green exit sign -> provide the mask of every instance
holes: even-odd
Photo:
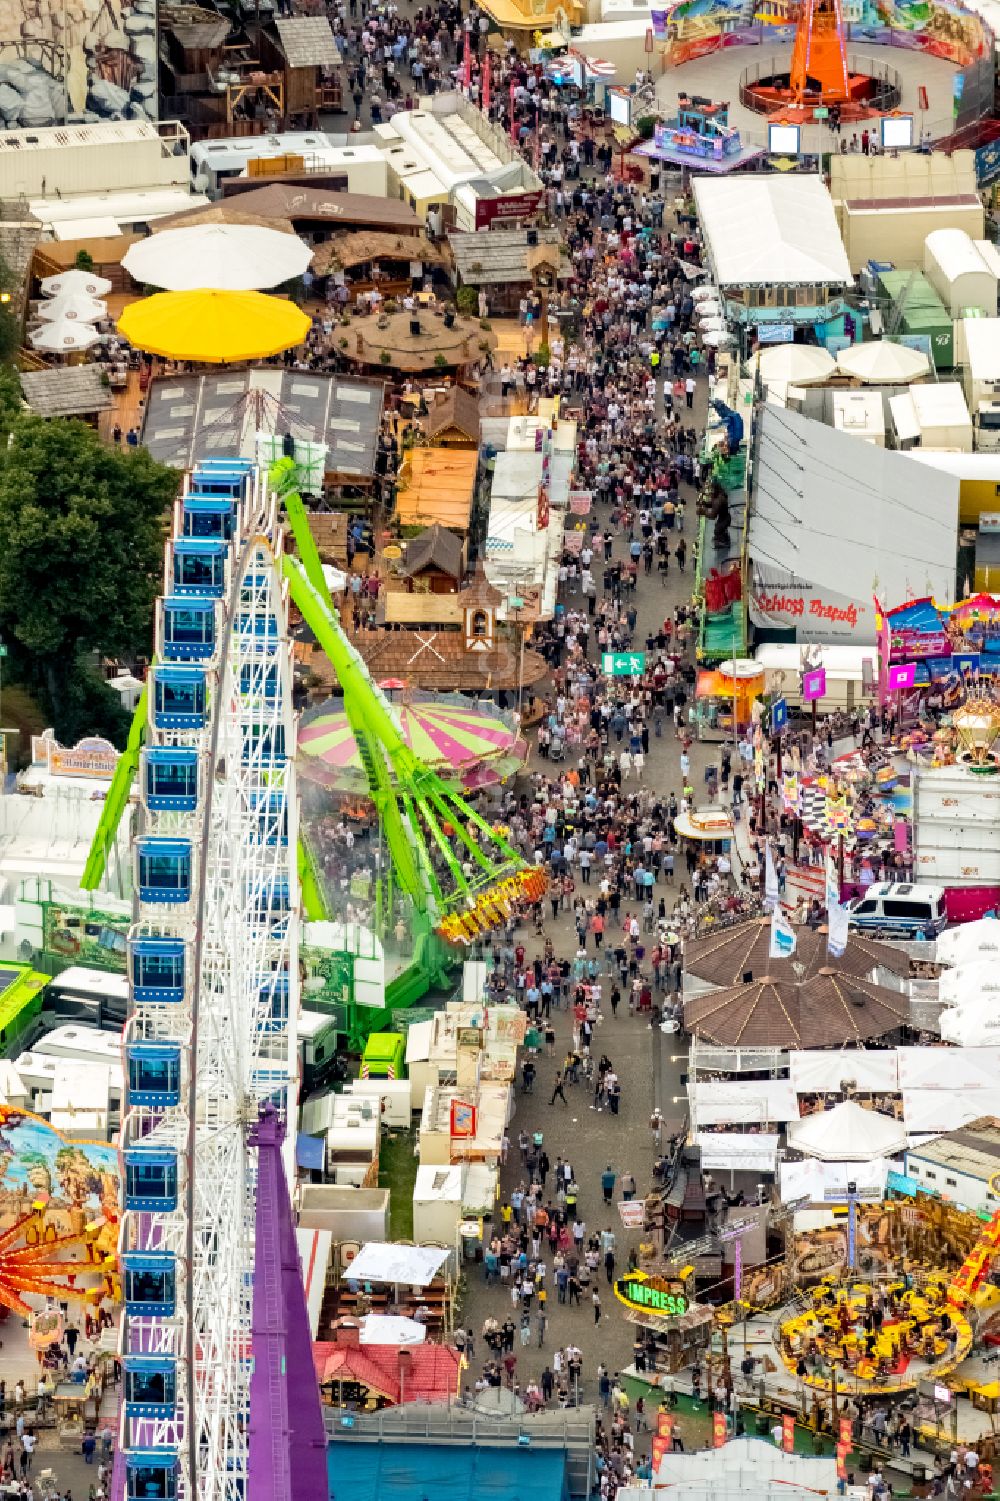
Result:
[[[828,107],[824,106],[820,106],[813,109],[813,118],[816,120],[823,120],[828,118],[830,112]]]
[[[641,652],[610,652],[602,653],[601,663],[603,672],[608,676],[640,676],[645,672],[646,653]]]

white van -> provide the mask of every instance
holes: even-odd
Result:
[[[944,887],[910,883],[884,882],[870,886],[865,893],[847,903],[851,928],[873,936],[933,940],[946,926]]]

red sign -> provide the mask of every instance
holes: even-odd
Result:
[[[782,1418],[782,1447],[785,1452],[790,1453],[794,1453],[795,1433],[795,1418],[791,1415],[785,1414]]]
[[[668,1411],[659,1410],[656,1415],[656,1430],[657,1436],[668,1440],[672,1437],[673,1419],[673,1414]]]
[[[838,1444],[847,1447],[849,1451],[853,1442],[852,1425],[852,1420],[848,1417],[841,1417],[839,1420],[838,1433]]]
[[[539,212],[544,196],[543,189],[516,194],[510,194],[492,199],[477,198],[475,224],[477,229],[486,228],[495,222],[501,222],[532,217]]]
[[[475,1136],[477,1127],[477,1109],[473,1104],[456,1099],[452,1099],[450,1109],[450,1137],[455,1138],[469,1138]]]
[[[836,1471],[838,1479],[842,1480],[846,1480],[847,1476],[847,1458],[851,1451],[851,1444],[838,1443],[836,1450]]]
[[[655,1473],[664,1458],[671,1450],[671,1441],[670,1437],[655,1435],[652,1439],[651,1446],[652,1466]]]
[[[727,1424],[725,1412],[715,1412],[713,1415],[713,1447],[723,1447],[727,1439]]]

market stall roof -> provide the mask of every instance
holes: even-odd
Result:
[[[821,970],[827,969],[844,976],[872,977],[875,970],[881,969],[901,977],[909,974],[909,961],[907,955],[890,945],[877,942],[852,932],[844,954],[834,961],[827,954],[827,934],[825,928],[814,930],[802,925],[796,928],[796,952],[793,959],[770,958],[769,953],[771,928],[770,917],[753,919],[689,941],[685,946],[684,969],[699,979],[718,986],[738,986],[748,972],[756,976],[767,974],[790,981],[811,979]]]
[[[433,243],[424,234],[412,235],[372,230],[357,230],[335,236],[316,247],[311,262],[311,268],[316,275],[323,276],[338,270],[345,271],[363,263],[387,260],[419,262],[426,266],[448,266],[450,262],[446,249]]]
[[[836,364],[832,356],[824,349],[814,346],[785,343],[764,348],[757,357],[757,365],[762,382],[806,385],[827,380],[836,370]]]
[[[687,1088],[692,1117],[699,1129],[707,1125],[756,1123],[765,1121],[776,1124],[800,1119],[797,1091],[788,1080],[736,1080],[702,1080],[688,1083]]]
[[[529,244],[529,230],[525,228],[503,229],[491,228],[488,233],[453,232],[449,237],[456,270],[462,283],[469,286],[518,285],[529,282],[533,270],[541,263],[551,267],[559,278],[571,275],[569,261],[563,262],[560,249],[561,237],[559,229],[540,227],[533,232],[536,237],[535,244]]]
[[[954,1044],[963,1050],[990,1044],[1000,1036],[1000,1014],[998,1014],[995,995],[987,995],[962,1005],[946,1007],[941,1013],[939,1023],[941,1037],[943,1041]]]
[[[684,1003],[684,1029],[699,1037],[725,1046],[802,1048],[836,1046],[882,1036],[910,1022],[909,998],[863,979],[822,967],[807,980],[790,980],[766,973],[752,982],[708,992]]]
[[[890,1156],[905,1149],[907,1142],[906,1131],[902,1123],[889,1116],[865,1108],[852,1100],[847,1100],[828,1111],[816,1113],[788,1124],[787,1137],[789,1146],[810,1156],[829,1161],[866,1161],[878,1157]]]
[[[478,446],[481,432],[479,404],[475,397],[461,386],[452,386],[432,401],[427,415],[420,418],[417,425],[428,439],[432,440],[440,434],[453,428]]]
[[[471,450],[429,447],[412,449],[403,466],[396,501],[396,515],[401,526],[427,526],[437,523],[465,534],[469,526],[478,466],[478,453]]]
[[[672,1501],[703,1501],[707,1495],[715,1501],[742,1501],[746,1498],[783,1495],[793,1501],[833,1494],[837,1491],[836,1461],[833,1455],[820,1458],[787,1453],[765,1440],[740,1437],[729,1440],[723,1447],[681,1453],[669,1451],[663,1455],[654,1478],[658,1488],[668,1488]]]
[[[375,195],[331,192],[327,190],[288,183],[273,183],[267,186],[234,194],[206,207],[175,214],[160,221],[158,229],[178,227],[182,224],[205,222],[262,223],[278,220],[287,222],[308,221],[332,225],[399,230],[416,234],[422,223],[409,204]]]
[[[996,959],[1000,954],[1000,920],[984,918],[944,931],[936,941],[935,958],[938,963],[954,965],[976,959]]]
[[[938,999],[948,1006],[964,1006],[975,1003],[988,997],[1000,995],[1000,969],[995,960],[981,958],[964,961],[952,968],[943,969],[938,982]]]
[[[850,1081],[854,1089],[861,1092],[896,1092],[898,1088],[898,1058],[896,1049],[853,1048],[849,1049],[792,1050],[788,1056],[790,1081],[797,1093],[840,1093],[845,1082]]]
[[[93,364],[49,368],[39,371],[21,372],[20,381],[23,394],[30,409],[38,415],[46,417],[87,415],[110,408],[114,403],[112,392],[104,383],[100,367]]]
[[[456,533],[440,523],[435,523],[407,543],[404,559],[399,570],[403,577],[412,577],[428,567],[448,575],[456,581],[460,580],[464,571],[464,542]]]
[[[341,1274],[341,1280],[425,1287],[439,1274],[450,1253],[447,1247],[385,1242],[367,1242]]]
[[[148,390],[140,439],[155,459],[186,471],[202,458],[235,453],[255,457],[257,431],[290,432],[295,438],[327,445],[326,471],[368,481],[374,474],[384,391],[382,383],[350,376],[269,367],[206,372],[197,375],[155,377]],[[346,522],[342,513],[317,517],[326,538],[327,523],[337,528],[339,544],[331,548],[341,562],[346,558]]]
[[[717,284],[724,287],[754,284],[810,284],[851,286],[853,278],[828,189],[819,176],[780,176],[749,175],[718,179],[696,174],[692,182],[709,261]]]
[[[329,67],[339,66],[342,60],[329,20],[324,14],[315,16],[277,17],[275,24],[288,67],[295,68],[324,66]]]
[[[529,648],[524,651],[523,680],[520,673],[518,654],[500,637],[489,651],[471,652],[466,649],[463,633],[452,629],[431,630],[418,629],[362,630],[352,634],[352,639],[372,674],[378,678],[401,677],[414,687],[438,691],[481,692],[516,688],[519,678],[525,687],[531,687],[547,676],[551,670],[541,654]],[[322,683],[333,683],[332,672],[321,655],[310,659],[310,666]]]
[[[930,373],[930,363],[924,352],[885,340],[875,340],[867,343],[855,345],[838,353],[836,363],[841,373],[870,384],[906,384]]]
[[[361,1320],[360,1333],[360,1345],[408,1345],[424,1343],[426,1337],[426,1327],[418,1321],[402,1316],[368,1314]]]

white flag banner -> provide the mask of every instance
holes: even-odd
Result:
[[[826,863],[826,903],[828,910],[834,906],[840,904],[840,885],[836,867],[831,857],[827,856]]]
[[[838,903],[831,902],[828,906],[828,936],[827,947],[829,956],[833,958],[840,958],[846,950],[849,934],[849,915],[847,907]]]
[[[777,872],[770,843],[768,842],[765,848],[765,874],[764,907],[765,911],[771,911],[777,906],[780,896]]]
[[[797,941],[794,929],[780,908],[776,906],[771,915],[771,924],[769,957],[778,958],[791,958],[796,951]]]

